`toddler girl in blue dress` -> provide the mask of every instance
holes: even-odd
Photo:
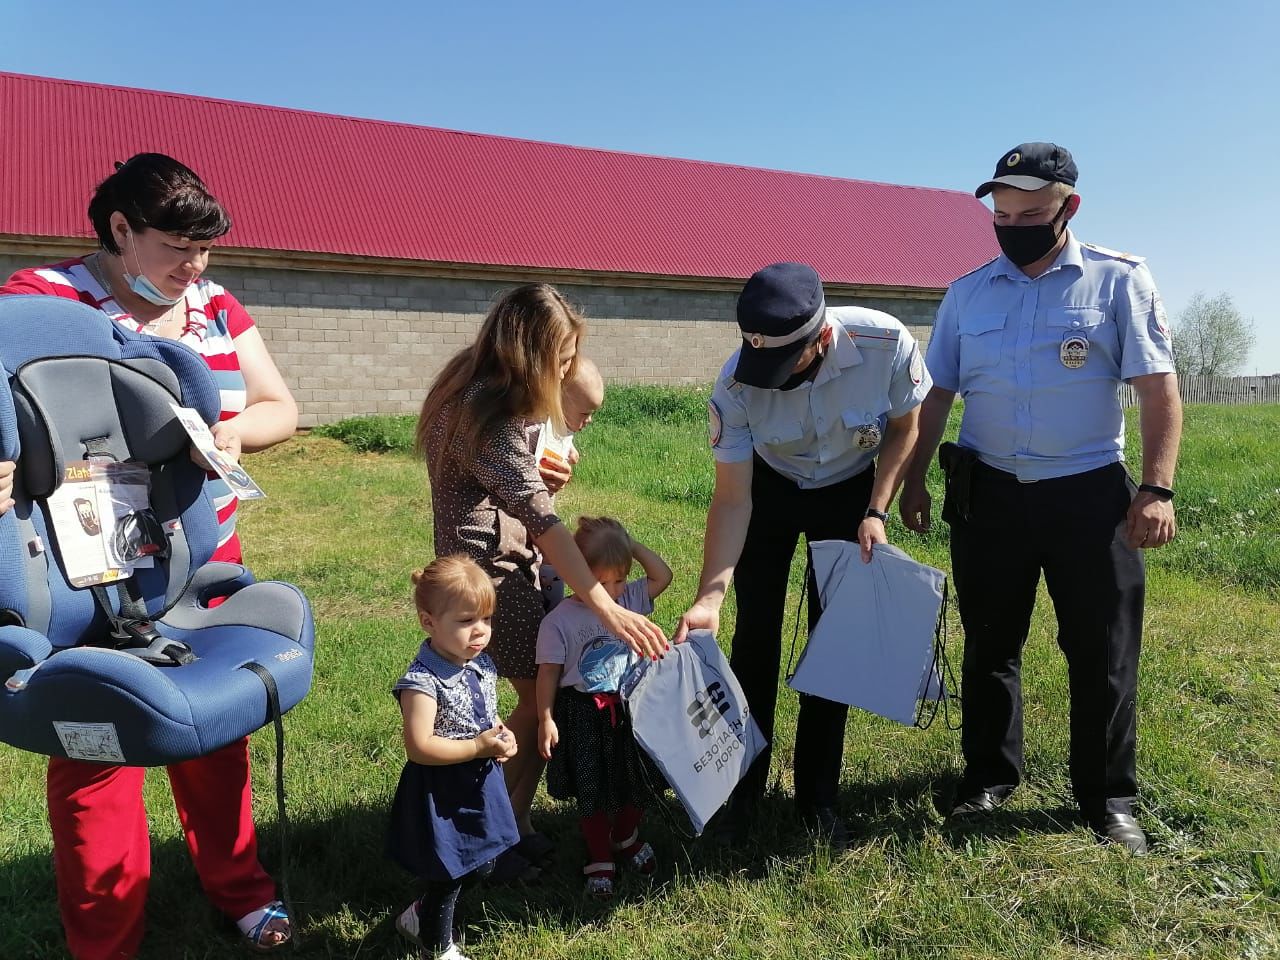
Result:
[[[496,673],[493,662],[483,651],[489,641],[496,599],[492,581],[473,560],[464,556],[441,557],[413,576],[415,604],[421,625],[428,634],[409,669],[393,688],[403,714],[403,734],[408,760],[402,772],[393,804],[388,855],[426,883],[426,892],[397,917],[397,930],[423,947],[423,956],[440,960],[467,960],[453,941],[453,915],[461,890],[491,873],[494,859],[519,841],[518,829],[499,765],[517,753],[516,740],[497,717]]]

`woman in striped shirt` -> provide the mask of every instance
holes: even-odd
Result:
[[[203,355],[217,382],[221,399],[220,421],[211,428],[218,447],[232,460],[286,440],[296,431],[297,408],[252,319],[232,295],[203,276],[213,241],[230,231],[230,218],[193,171],[168,156],[150,153],[135,155],[98,186],[88,209],[101,248],[88,256],[14,273],[0,293],[54,295],[80,300],[127,329],[178,340]],[[78,960],[133,957],[142,938],[144,908],[149,875],[149,839],[142,795],[143,769],[51,758],[48,771],[48,805],[61,914],[70,952]],[[167,768],[176,804],[202,885],[212,902],[235,922],[256,949],[285,946],[292,934],[290,921],[276,895],[275,884],[258,861],[250,785],[248,737],[214,753]],[[225,482],[211,474],[210,484],[221,527],[214,560],[241,562],[241,548],[235,532],[236,499]]]

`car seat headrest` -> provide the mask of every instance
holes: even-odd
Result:
[[[169,405],[181,402],[181,389],[175,373],[158,359],[146,358],[123,360],[83,356],[63,356],[34,360],[23,365],[13,378],[12,390],[21,450],[19,465],[25,489],[31,497],[46,497],[60,486],[66,462],[102,456],[122,461],[132,459],[156,466],[186,451],[190,440]]]

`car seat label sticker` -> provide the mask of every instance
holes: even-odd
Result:
[[[68,758],[85,761],[119,763],[125,763],[115,725],[111,723],[95,723],[60,721],[54,721],[53,724]]]

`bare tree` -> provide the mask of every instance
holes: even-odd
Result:
[[[1230,294],[1223,292],[1209,299],[1202,292],[1196,292],[1179,315],[1172,332],[1177,373],[1181,376],[1231,376],[1244,366],[1255,343],[1255,337],[1252,320],[1243,317],[1235,306]]]

